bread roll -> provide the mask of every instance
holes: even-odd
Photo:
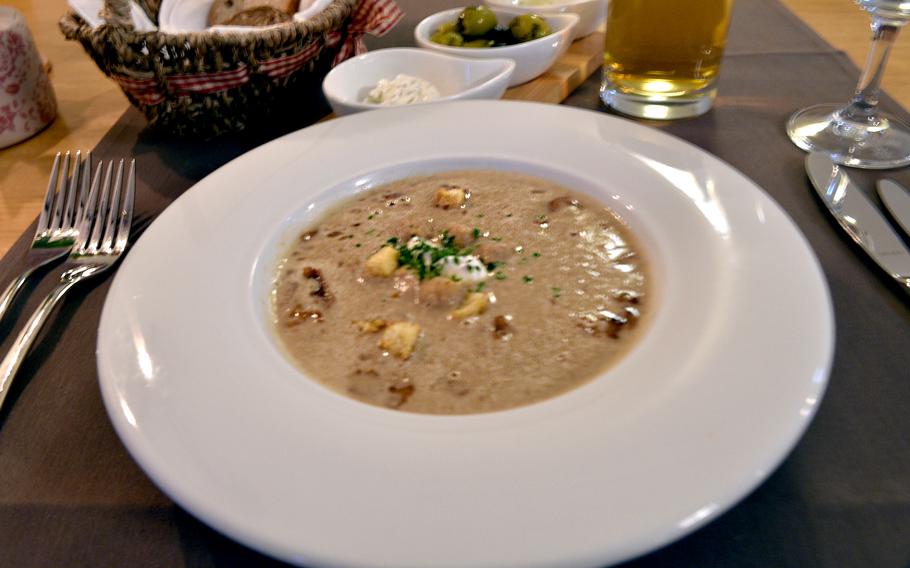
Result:
[[[299,0],[215,0],[209,12],[208,19],[208,25],[241,25],[262,26],[289,21],[297,9]]]

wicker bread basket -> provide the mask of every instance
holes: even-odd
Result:
[[[289,119],[288,113],[300,113],[315,105],[324,106],[320,82],[335,63],[360,51],[362,33],[383,34],[399,20],[402,14],[391,0],[335,0],[323,11],[307,21],[294,21],[249,33],[223,34],[208,32],[170,34],[157,31],[139,32],[133,28],[128,0],[106,0],[102,16],[107,24],[93,28],[73,12],[65,14],[59,24],[66,38],[79,41],[104,73],[119,84],[130,101],[146,115],[150,126],[182,135],[192,135],[206,138]],[[152,21],[157,22],[160,0],[138,0]]]

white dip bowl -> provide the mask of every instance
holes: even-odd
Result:
[[[400,73],[429,81],[440,92],[440,97],[420,104],[469,99],[499,99],[507,88],[516,66],[514,61],[501,58],[478,60],[413,48],[392,48],[374,51],[349,59],[333,69],[323,81],[323,91],[335,113],[339,116],[367,110],[387,108],[387,105],[365,102],[365,98],[381,79],[393,79]]]
[[[417,44],[421,47],[447,54],[476,59],[507,58],[515,61],[516,69],[508,86],[515,86],[531,80],[545,72],[568,48],[571,43],[573,31],[579,19],[576,14],[560,14],[546,15],[545,18],[553,32],[545,37],[509,46],[477,48],[453,47],[432,42],[430,38],[440,25],[457,19],[463,8],[456,8],[437,13],[426,18],[417,25],[414,33]],[[514,17],[523,13],[512,10],[492,9],[501,25],[506,25]]]

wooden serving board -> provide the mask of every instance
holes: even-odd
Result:
[[[603,64],[604,30],[602,26],[599,30],[586,37],[573,42],[568,51],[559,58],[549,70],[532,81],[508,89],[502,99],[535,101],[558,104],[564,100],[581,84]]]

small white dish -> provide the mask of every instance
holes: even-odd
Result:
[[[515,69],[515,61],[508,59],[490,59],[480,60],[443,54],[415,48],[394,48],[374,51],[348,60],[334,68],[324,79],[323,90],[336,115],[341,115],[389,107],[363,101],[380,79],[391,79],[400,73],[427,80],[439,90],[440,97],[422,104],[468,99],[499,99],[507,87]]]
[[[535,13],[546,16],[567,13],[573,13],[579,15],[579,22],[576,26],[573,33],[573,40],[585,37],[593,33],[605,21],[607,12],[607,0],[542,0],[548,3],[535,5],[527,2],[527,0],[484,0],[487,5],[494,8],[503,8],[528,13]]]
[[[456,20],[463,8],[456,8],[434,14],[424,19],[416,26],[414,34],[417,44],[421,47],[447,54],[476,59],[507,58],[515,61],[516,67],[509,86],[515,86],[529,81],[539,76],[552,66],[556,59],[566,51],[571,43],[573,31],[579,20],[576,14],[559,14],[549,15],[545,18],[552,30],[551,34],[541,38],[509,46],[482,48],[451,47],[433,42],[429,39],[441,24]],[[511,10],[492,9],[501,25],[505,25],[521,12]]]

